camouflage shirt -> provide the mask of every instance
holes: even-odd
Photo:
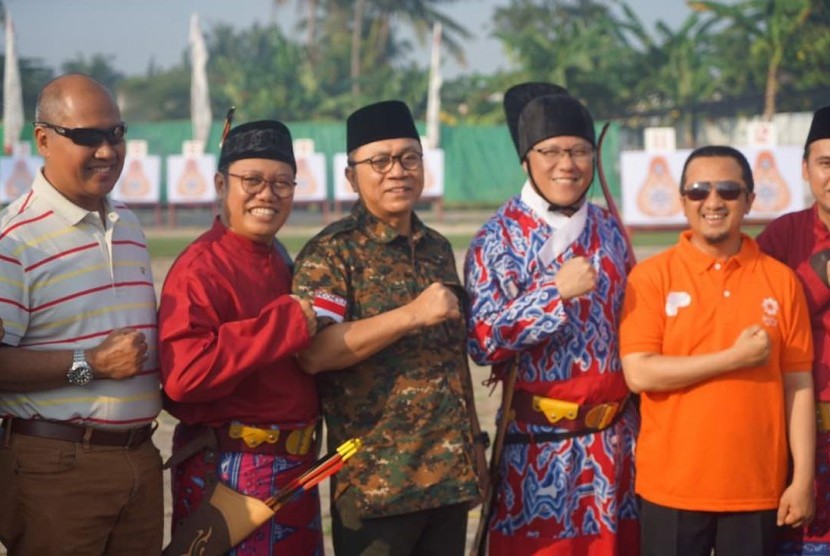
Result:
[[[352,488],[362,517],[390,516],[479,499],[479,491],[475,469],[471,417],[474,412],[472,386],[465,346],[465,325],[460,319],[412,333],[351,368],[317,374],[322,406],[326,420],[329,449],[352,437],[361,437],[365,446],[348,462],[332,484],[335,498],[348,488]],[[374,316],[407,304],[436,280],[452,286],[459,284],[452,250],[446,238],[426,226],[413,214],[411,241],[370,214],[359,202],[350,215],[326,227],[303,248],[295,263],[294,292],[310,299],[320,290],[347,300],[345,321],[354,321]],[[331,319],[319,319],[320,328],[332,323]]]

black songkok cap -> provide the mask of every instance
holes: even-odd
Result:
[[[813,142],[817,140],[830,138],[830,106],[825,106],[825,107],[818,109],[814,114],[810,129],[805,144],[805,150]]]
[[[519,139],[518,135],[519,117],[522,111],[529,102],[537,97],[558,94],[568,94],[566,89],[558,85],[542,82],[529,82],[516,85],[507,90],[504,95],[503,104],[506,119],[512,140],[521,160],[524,157],[519,148]]]
[[[550,137],[565,136],[575,136],[584,138],[596,147],[596,139],[593,118],[585,107],[576,99],[567,95],[557,94],[539,97],[530,101],[522,111],[519,119],[518,130],[519,156],[523,160],[531,148],[537,143]]]
[[[223,143],[219,159],[218,168],[225,168],[232,162],[243,159],[261,158],[281,161],[290,165],[296,174],[296,166],[291,135],[287,127],[279,121],[273,120],[261,120],[242,124],[232,129]]]
[[[388,100],[365,106],[352,113],[347,120],[347,152],[349,153],[362,146],[380,140],[403,138],[412,138],[420,141],[420,137],[408,106],[403,102],[396,100]]]

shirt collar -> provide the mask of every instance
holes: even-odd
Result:
[[[382,221],[368,210],[362,202],[358,200],[352,208],[351,215],[356,221],[360,229],[364,230],[377,241],[383,243],[389,243],[402,236],[396,229]],[[425,232],[425,226],[413,210],[411,217],[412,242],[416,242],[422,238]]]
[[[813,220],[813,225],[812,227],[817,243],[824,242],[830,240],[830,230],[820,217],[818,213],[818,207],[815,203],[810,210],[810,214]]]
[[[42,168],[37,174],[33,182],[32,189],[34,193],[58,215],[63,218],[72,225],[76,225],[84,219],[88,215],[93,214],[99,222],[97,211],[90,211],[79,206],[73,203],[57,190],[45,177]],[[118,219],[117,213],[108,196],[103,199],[104,211],[108,220],[112,222]]]
[[[678,246],[685,259],[690,262],[693,269],[701,275],[718,263],[722,260],[705,253],[691,243],[692,230],[684,230],[680,235]],[[741,233],[741,247],[738,253],[726,260],[724,266],[728,267],[734,265],[739,267],[751,265],[757,258],[760,253],[760,249],[755,241],[750,236]]]
[[[213,231],[221,238],[236,247],[250,253],[258,255],[268,255],[271,251],[275,250],[275,242],[267,244],[249,239],[231,230],[222,222],[220,217],[216,215],[213,226]]]

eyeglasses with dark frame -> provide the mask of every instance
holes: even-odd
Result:
[[[546,162],[553,164],[560,162],[565,155],[569,155],[574,162],[580,163],[585,162],[592,157],[594,153],[594,149],[589,146],[576,146],[568,149],[562,149],[557,147],[546,149],[532,148],[532,150],[542,155]]]
[[[416,151],[408,151],[397,155],[378,155],[374,157],[358,161],[348,160],[348,165],[353,167],[360,164],[369,163],[376,172],[384,174],[391,170],[395,161],[398,161],[403,169],[409,171],[415,170],[421,167],[423,163],[423,153]]]
[[[296,181],[291,181],[283,179],[269,180],[260,175],[253,174],[251,175],[241,175],[228,172],[227,175],[239,179],[243,189],[248,195],[256,195],[263,191],[266,184],[269,186],[273,194],[279,198],[284,199],[290,198],[294,193],[296,185]]]
[[[35,121],[34,126],[41,126],[53,130],[58,134],[69,139],[76,145],[87,147],[98,147],[105,141],[111,146],[116,146],[123,143],[127,128],[126,124],[122,122],[108,129],[88,128],[68,128],[42,121]]]
[[[739,198],[742,193],[749,193],[748,189],[741,184],[730,180],[714,181],[705,181],[693,182],[681,190],[681,194],[692,201],[702,201],[708,198],[708,197],[713,188],[719,197],[725,201],[733,201]]]

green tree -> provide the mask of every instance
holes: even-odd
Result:
[[[340,23],[334,30],[328,21],[322,24],[329,32],[322,35],[334,38],[334,42],[341,43],[342,39],[332,37],[332,33],[341,34],[344,23],[350,35],[349,46],[350,57],[348,62],[351,93],[358,98],[366,91],[364,87],[367,82],[364,75],[370,75],[377,69],[399,66],[410,45],[395,38],[394,31],[397,25],[404,25],[411,29],[420,43],[425,44],[435,21],[442,24],[442,43],[450,55],[463,63],[464,56],[460,41],[472,36],[462,25],[441,12],[438,7],[456,0],[326,0],[325,5],[325,18]]]
[[[61,65],[61,73],[82,73],[90,76],[112,91],[116,90],[120,82],[124,79],[125,75],[116,69],[113,63],[114,57],[101,54],[93,54],[88,58],[79,52],[74,58],[65,62]]]
[[[305,29],[306,37],[305,43],[309,58],[313,62],[317,60],[317,54],[318,50],[317,45],[317,26],[319,6],[318,0],[297,0],[297,5],[301,14],[306,14],[300,25]],[[272,0],[272,4],[275,11],[289,2],[289,0]]]
[[[274,118],[288,120],[304,119],[310,117],[322,93],[314,70],[309,63],[302,46],[287,39],[278,27],[255,25],[250,30],[235,32],[230,26],[216,26],[206,39],[210,55],[208,66],[212,98],[225,106],[232,104],[237,107],[237,118],[241,121],[257,118]],[[225,113],[221,107],[217,113]]]
[[[664,113],[665,123],[680,124],[683,134],[681,140],[687,146],[694,146],[696,106],[719,96],[721,89],[718,52],[715,48],[710,30],[714,22],[704,22],[698,14],[691,14],[675,31],[660,20],[655,25],[653,38],[629,6],[623,5],[623,27],[632,36],[639,54],[636,90],[638,112]]]
[[[120,83],[117,95],[123,118],[128,122],[138,122],[172,120],[180,119],[185,120],[190,118],[190,82],[191,76],[190,69],[182,64],[168,70],[163,71],[149,72],[147,76],[132,77],[124,80]]]
[[[494,18],[495,36],[501,40],[509,56],[519,69],[514,72],[514,81],[535,80],[549,81],[563,86],[587,103],[597,117],[608,117],[619,113],[621,105],[629,103],[639,75],[635,70],[638,55],[631,46],[625,29],[606,3],[590,0],[513,0],[507,7],[497,9]]]
[[[792,63],[783,64],[781,86],[778,102],[784,109],[792,111],[807,111],[826,104],[830,98],[830,58],[827,54],[830,50],[830,2],[814,0],[810,14],[802,30],[795,38],[793,47]]]
[[[463,123],[470,124],[496,124],[505,122],[502,104],[504,91],[517,82],[513,74],[509,72],[499,72],[493,75],[485,75],[479,74],[460,76],[455,79],[447,81],[442,88],[442,119],[449,124]]]
[[[813,7],[810,0],[744,0],[735,4],[702,0],[689,1],[689,6],[698,11],[711,13],[713,18],[731,24],[732,30],[739,29],[753,39],[749,53],[752,58],[764,60],[766,70],[764,107],[763,118],[770,121],[776,110],[776,103],[782,68],[785,62],[790,63],[795,61],[792,57],[794,50],[790,47],[805,27]]]

